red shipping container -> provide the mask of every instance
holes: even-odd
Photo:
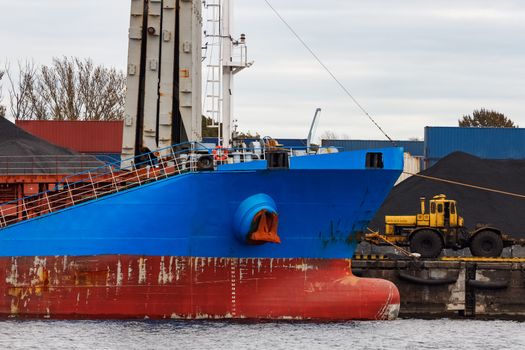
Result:
[[[52,121],[30,120],[17,120],[16,125],[31,134],[56,145],[63,147],[82,153],[121,153],[122,143],[123,121]]]

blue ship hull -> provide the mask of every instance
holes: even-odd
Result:
[[[402,149],[383,149],[385,163],[383,169],[364,169],[364,151],[292,158],[289,170],[268,170],[264,161],[224,166],[217,171],[189,173],[158,181],[17,224],[0,231],[0,256],[84,255],[117,254],[258,258],[351,258],[355,249],[354,233],[364,231],[402,171]],[[282,239],[282,244],[249,245],[239,240],[234,233],[234,215],[240,203],[249,197],[263,192],[274,200],[279,217],[279,234]],[[248,168],[265,167],[259,170]]]

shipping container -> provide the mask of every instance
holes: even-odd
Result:
[[[424,154],[424,141],[409,141],[405,140],[399,141],[394,141],[395,145],[392,142],[384,140],[322,140],[322,147],[328,147],[333,146],[345,151],[350,151],[366,149],[376,149],[392,147],[403,147],[405,151],[416,157],[422,157]]]
[[[63,147],[82,153],[121,154],[122,145],[123,121],[67,121],[17,120],[16,125],[31,134],[56,145]]]
[[[444,157],[454,152],[459,151],[467,153],[485,159],[525,159],[525,128],[487,128],[465,127],[425,127],[425,163],[426,167],[431,166]]]

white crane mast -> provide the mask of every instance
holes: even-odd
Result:
[[[127,76],[127,87],[123,136],[122,158],[127,159],[148,151],[165,148],[171,145],[187,141],[200,141],[202,126],[202,4],[200,0],[131,0],[131,11]],[[218,39],[217,45],[218,53],[216,63],[207,65],[215,71],[205,84],[215,84],[211,92],[212,107],[206,111],[216,126],[222,125],[220,132],[224,146],[230,146],[232,134],[233,96],[233,75],[252,64],[247,59],[244,34],[236,41],[232,36],[232,0],[210,0],[205,6],[214,10],[214,17],[207,20],[213,24],[212,36]]]
[[[123,136],[122,159],[130,158],[147,150],[153,150],[166,147],[176,143],[201,140],[202,91],[201,65],[202,27],[202,4],[200,0],[131,0],[131,17],[130,21],[127,78],[127,87]]]

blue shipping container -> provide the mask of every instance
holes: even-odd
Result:
[[[393,147],[395,146],[389,141],[385,140],[322,140],[322,147],[336,147],[341,149],[345,151],[350,151],[366,149],[375,149]],[[416,157],[423,157],[424,153],[424,141],[394,141],[396,147],[403,147],[405,151]]]
[[[425,127],[425,143],[424,148],[427,167],[431,166],[444,157],[456,151],[464,152],[485,159],[525,159],[525,128],[487,128],[465,127]]]

